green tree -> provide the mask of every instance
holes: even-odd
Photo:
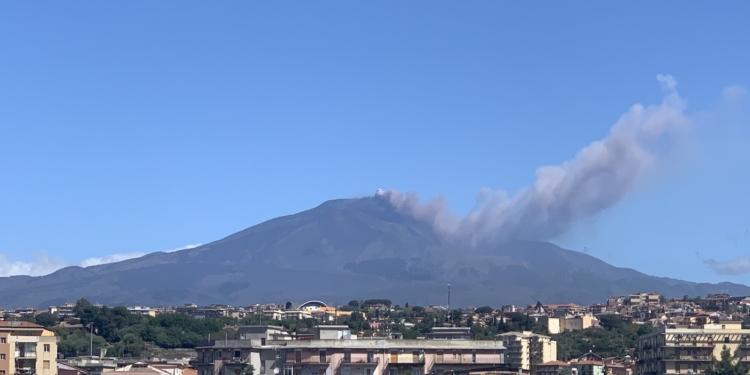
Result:
[[[719,360],[714,358],[704,373],[706,375],[746,375],[748,372],[748,368],[739,361],[734,359],[729,349],[724,345],[721,352],[721,359]]]
[[[360,308],[360,304],[359,301],[355,300],[350,300],[347,305],[355,309],[359,309]]]
[[[48,313],[50,312],[46,312],[40,314],[35,317],[35,320],[36,324],[42,325],[46,328],[54,327],[59,322],[59,318],[55,315]]]
[[[241,373],[241,375],[254,375],[254,370],[255,372],[254,366],[251,364],[247,364],[249,365],[245,366]]]
[[[475,310],[476,313],[479,314],[490,314],[494,312],[494,309],[491,307],[487,306],[483,306],[476,309]]]

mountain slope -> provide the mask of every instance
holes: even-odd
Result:
[[[0,278],[0,304],[4,306],[48,306],[85,297],[104,304],[174,305],[188,302],[246,304],[257,302],[278,302],[320,299],[334,303],[360,298],[381,297],[414,304],[439,304],[445,302],[446,282],[453,285],[453,302],[459,304],[528,304],[537,301],[590,303],[603,301],[608,295],[619,295],[639,291],[658,291],[670,296],[694,295],[723,292],[739,295],[750,294],[750,288],[736,284],[700,284],[645,275],[632,269],[618,268],[588,255],[560,248],[550,243],[536,242],[515,242],[479,249],[468,248],[446,242],[433,232],[429,225],[402,214],[381,198],[370,198],[328,201],[317,207],[297,214],[276,218],[199,247],[171,253],[153,253],[137,259],[86,268],[70,267],[43,277],[20,277]]]

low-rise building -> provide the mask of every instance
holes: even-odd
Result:
[[[141,315],[145,315],[155,317],[156,315],[156,310],[152,308],[144,306],[132,306],[127,308],[130,313],[132,314]]]
[[[549,361],[536,365],[534,371],[534,375],[560,375],[561,371],[569,368],[569,363],[562,361]]]

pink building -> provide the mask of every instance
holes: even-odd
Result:
[[[220,340],[200,344],[197,349],[198,359],[192,363],[200,375],[240,375],[249,364],[253,366],[255,375],[399,375],[408,371],[413,375],[440,374],[471,374],[495,373],[507,370],[504,361],[505,349],[500,341],[451,340],[395,340],[380,338],[359,338],[352,336],[346,326],[318,326],[315,340],[274,340],[269,337],[246,337],[242,340]]]

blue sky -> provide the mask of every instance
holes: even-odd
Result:
[[[613,124],[635,103],[659,104],[664,94],[655,78],[660,73],[675,76],[693,126],[680,146],[665,153],[660,163],[616,206],[578,222],[552,242],[648,273],[690,280],[750,282],[750,212],[749,104],[745,88],[750,86],[750,54],[742,43],[750,31],[746,18],[750,4],[737,1],[714,7],[707,3],[666,2],[547,4],[543,7],[505,2],[339,2],[208,3],[163,1],[157,2],[0,2],[0,264],[0,273],[38,273],[66,264],[95,264],[108,255],[160,251],[211,241],[264,220],[310,208],[328,199],[372,195],[377,187],[418,192],[426,199],[443,193],[457,213],[469,213],[482,186],[514,193],[534,183],[536,168],[568,161],[583,147],[606,136]],[[710,269],[708,259],[723,262]]]

